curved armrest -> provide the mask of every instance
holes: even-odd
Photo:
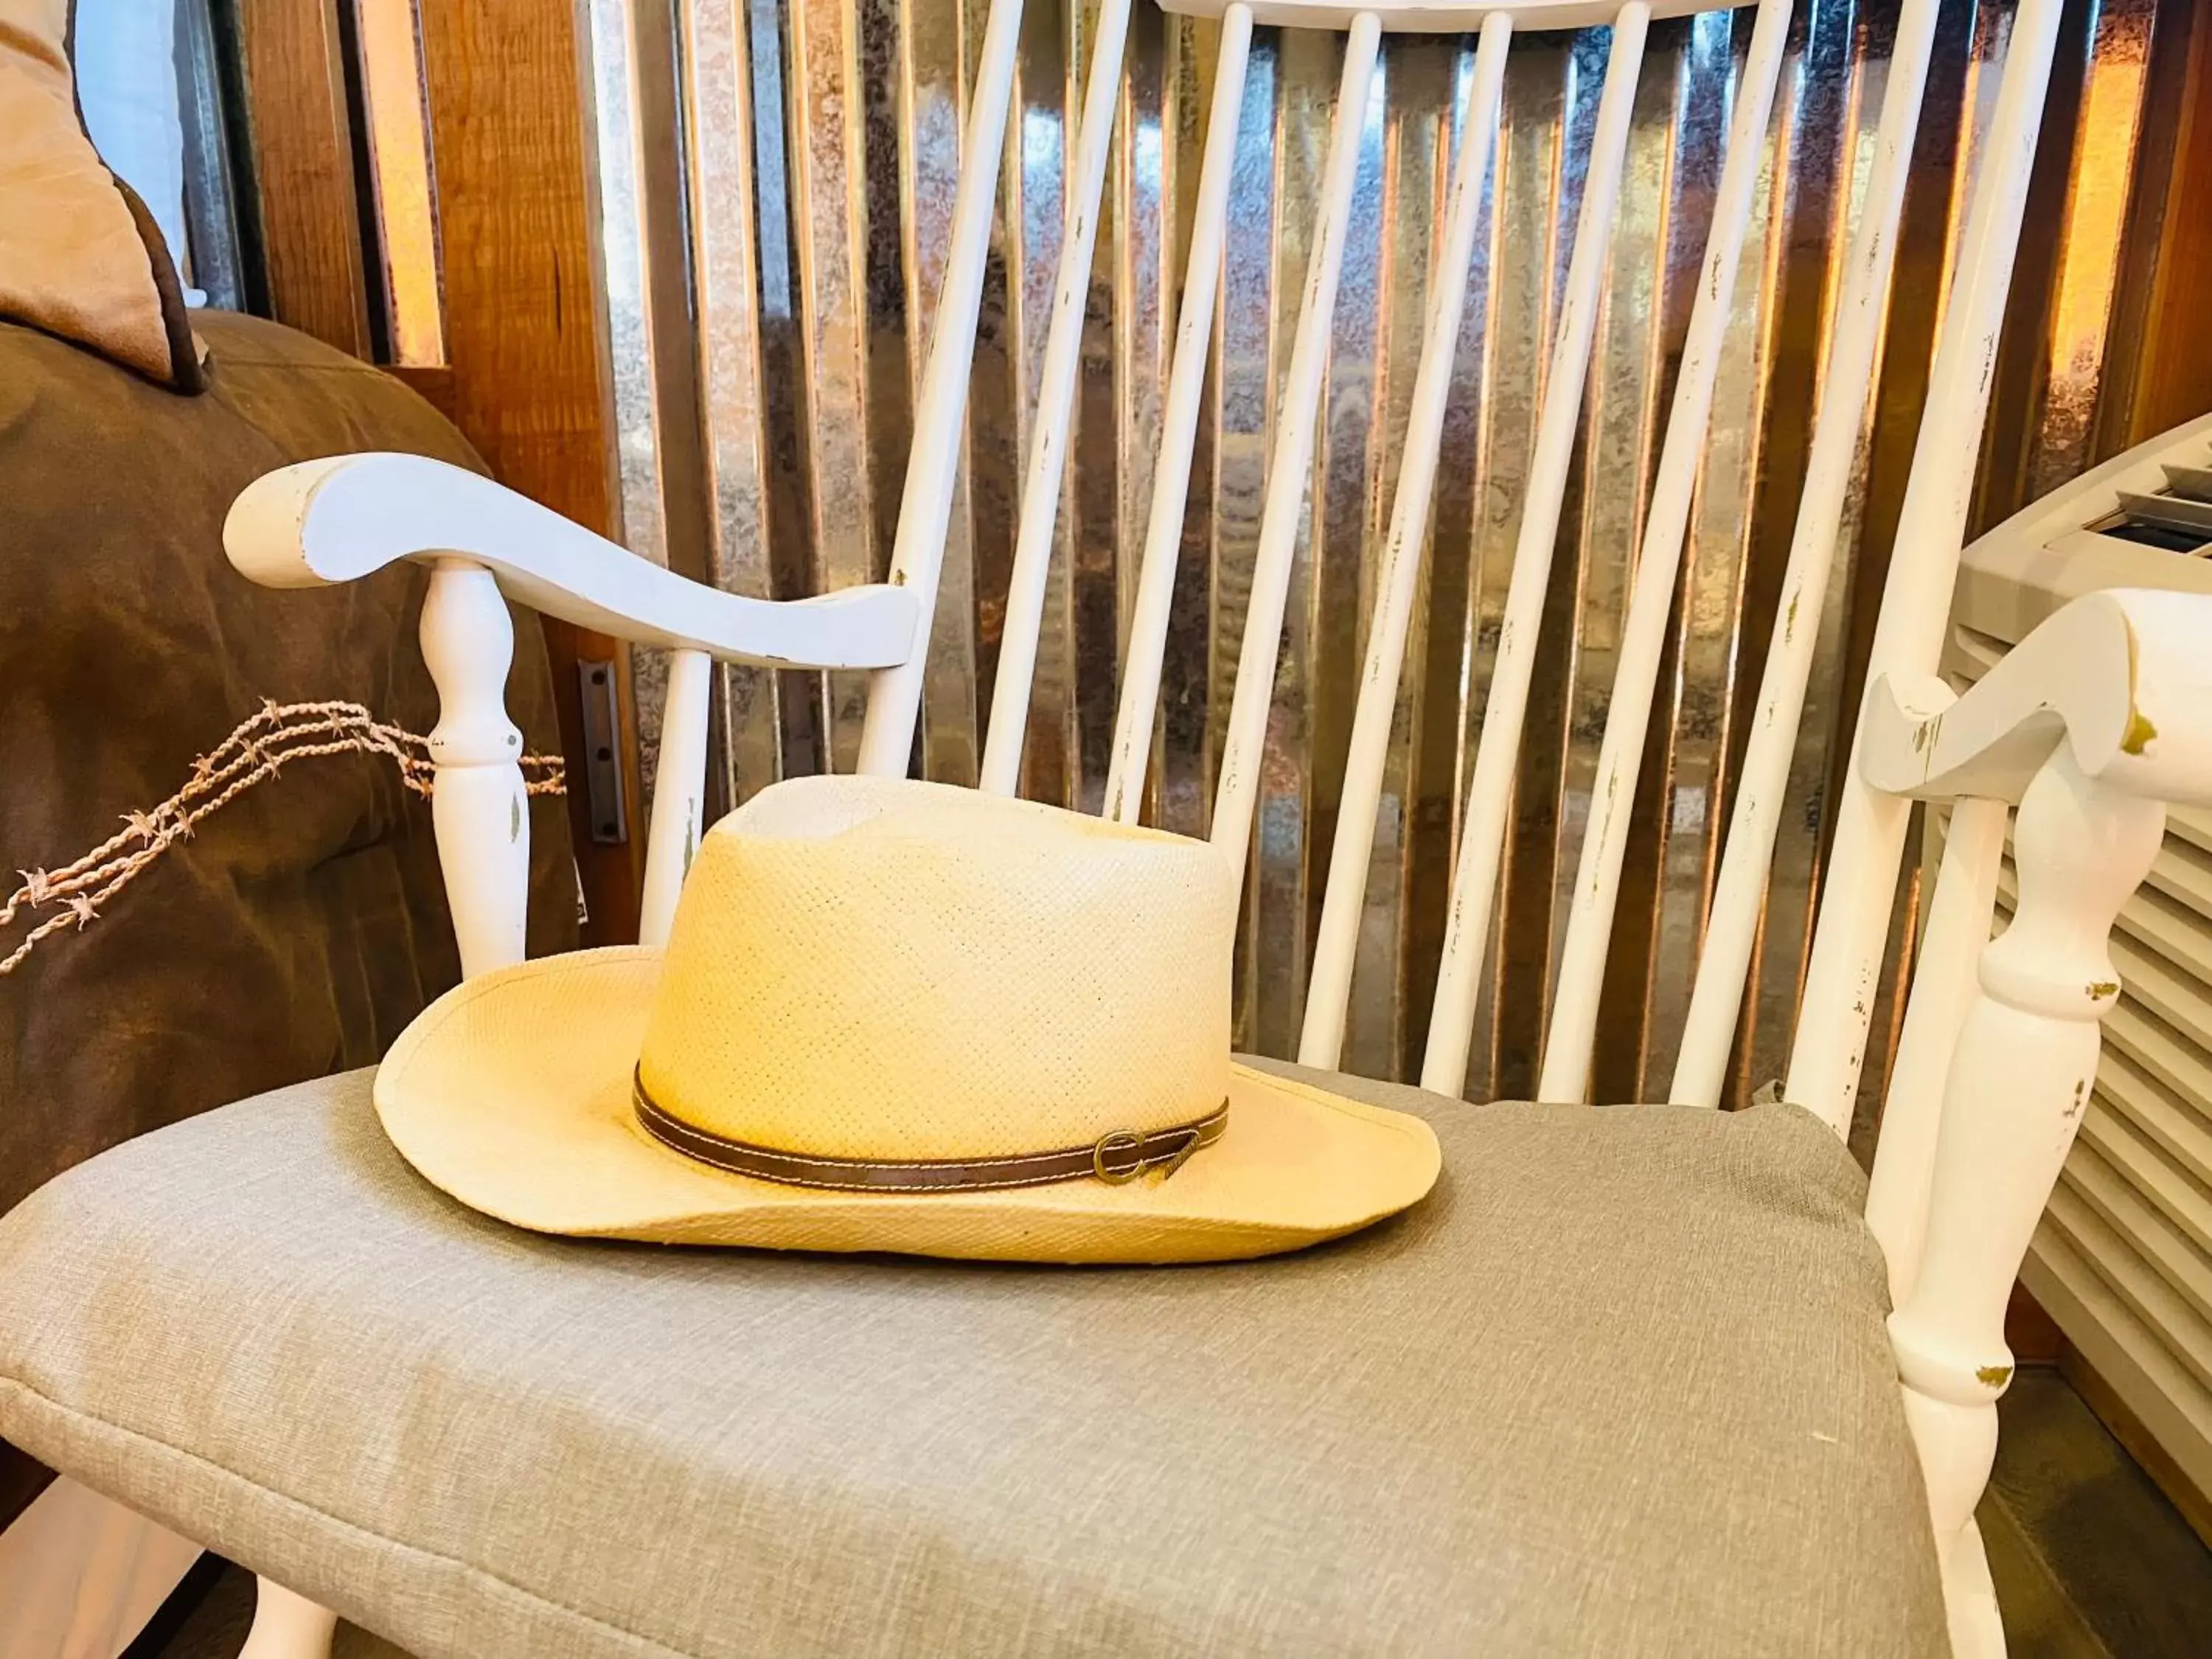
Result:
[[[1868,784],[1887,793],[1926,799],[1982,798],[2016,802],[2063,739],[2083,775],[2135,796],[2178,805],[2212,805],[2212,596],[2143,589],[2115,589],[2080,597],[2052,614],[1961,696],[1932,677],[1882,676],[1869,690],[1861,738],[1860,769]]]
[[[648,644],[773,665],[873,670],[902,663],[915,648],[918,612],[913,595],[894,586],[866,586],[799,601],[776,602],[736,596],[676,575],[486,478],[443,462],[396,453],[367,453],[297,464],[265,474],[240,494],[225,520],[224,545],[234,567],[257,583],[276,587],[314,586],[354,580],[395,562],[459,557],[489,569],[507,595],[539,611],[592,630]]]

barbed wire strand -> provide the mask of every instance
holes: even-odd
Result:
[[[12,927],[25,912],[61,907],[39,922],[0,963],[0,978],[10,974],[43,939],[68,926],[81,930],[99,916],[100,908],[137,878],[176,842],[191,837],[198,825],[254,787],[276,776],[293,761],[350,752],[380,754],[393,761],[404,787],[426,799],[434,793],[435,772],[426,737],[378,719],[362,704],[342,701],[280,704],[264,699],[259,710],[194,763],[191,777],[177,793],[152,809],[123,814],[123,829],[78,858],[56,868],[19,871],[23,881],[0,905],[0,927]],[[520,758],[527,794],[564,794],[565,767],[561,757],[532,754]]]

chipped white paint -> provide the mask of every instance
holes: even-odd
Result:
[[[708,651],[720,659],[773,665],[877,668],[902,662],[913,642],[919,606],[915,595],[882,585],[857,587],[784,604],[729,593],[672,574],[480,475],[423,457],[374,453],[300,463],[266,474],[242,491],[226,519],[222,539],[231,563],[251,580],[271,587],[318,586],[355,580],[402,559],[428,563],[457,556],[493,571],[508,597],[582,628],[664,648]]]
[[[962,146],[947,259],[913,422],[913,431],[890,563],[891,583],[906,590],[914,602],[905,640],[872,686],[857,762],[861,773],[904,776],[908,769],[921,702],[931,626],[960,459],[975,329],[980,307],[1003,143],[1008,122],[1023,0],[991,0]]]
[[[1586,831],[1577,870],[1538,1088],[1541,1101],[1581,1101],[1585,1097],[1620,874],[1694,490],[1705,448],[1711,404],[1792,9],[1790,0],[1760,0],[1732,118],[1708,242],[1633,577]]]
[[[2212,1191],[2202,1132],[2191,1133],[2187,1103],[2212,1100],[2212,933],[2203,859],[2212,848],[2212,812],[2170,802],[2166,846],[2142,890],[2123,908],[2111,950],[2125,982],[2122,1001],[2106,1024],[2106,1054],[2081,1131],[2022,1267],[2021,1281],[2182,1469],[2212,1489],[2212,1390],[2198,1373],[2170,1360],[2201,1338],[2201,1301],[2142,1294],[2175,1266],[2173,1229],[2201,1240],[2212,1237]],[[2039,501],[1966,549],[1943,664],[1956,685],[1984,677],[2043,620],[2069,600],[2100,589],[2141,586],[2212,596],[2212,562],[2088,529],[2130,509],[2126,500],[2172,489],[2168,466],[2197,470],[2212,461],[2212,415],[2155,437]],[[2191,729],[2145,712],[2157,734],[2142,736],[2146,755],[2155,758],[2186,742]],[[2000,877],[1997,902],[2008,905],[2010,880]]]
[[[2006,802],[2021,799],[2055,764],[2114,796],[2180,805],[2212,803],[2212,657],[2200,643],[2212,635],[2212,595],[2118,589],[2078,598],[2057,611],[1960,697],[1932,678],[1901,689],[1889,675],[1871,687],[1857,744],[1861,774],[1869,787],[1901,799],[1955,799],[1887,1099],[1867,1207],[1869,1224],[1887,1254],[1893,1302],[1902,1306],[1916,1286],[1929,1211],[1942,1098],[1988,939],[2006,833]],[[2118,985],[2106,963],[2090,987],[2107,1005]]]
[[[1899,16],[1869,185],[1850,246],[1844,286],[1821,380],[1821,396],[1784,580],[1778,621],[1770,640],[1710,913],[1705,920],[1692,997],[1668,1097],[1676,1104],[1718,1105],[1765,901],[1767,878],[1838,533],[1863,428],[1888,301],[1898,228],[1933,45],[1938,0],[1905,0]]]
[[[1240,888],[1252,831],[1252,820],[1299,520],[1306,511],[1310,468],[1359,150],[1358,134],[1366,112],[1380,35],[1378,18],[1364,11],[1353,19],[1346,42],[1306,282],[1268,464],[1261,520],[1211,826],[1212,843],[1224,851]]]
[[[1016,545],[980,781],[987,792],[1006,795],[1016,793],[1058,514],[1063,495],[1081,339],[1129,15],[1129,0],[1103,0],[1098,9],[1070,189],[1068,222],[1059,262],[1042,368],[1036,421],[1020,506]]]
[[[1496,11],[1483,21],[1441,251],[1410,402],[1403,452],[1382,565],[1374,580],[1377,597],[1359,689],[1297,1056],[1302,1064],[1328,1068],[1338,1064],[1393,715],[1421,568],[1455,352],[1460,331],[1469,268],[1502,98],[1503,77],[1512,32],[1511,15]]]
[[[1121,687],[1103,803],[1103,816],[1124,823],[1138,822],[1152,745],[1164,658],[1214,312],[1223,263],[1228,201],[1253,23],[1249,7],[1232,2],[1223,13],[1214,88],[1198,181],[1194,216],[1135,601],[1124,657]]]
[[[1650,11],[1640,0],[1630,0],[1615,18],[1574,244],[1544,396],[1453,882],[1446,934],[1420,1080],[1423,1087],[1456,1097],[1463,1088],[1480,971],[1499,871],[1539,629],[1607,260],[1611,231]]]
[[[1883,673],[1870,686],[1857,743],[1858,774],[1869,787],[1894,797],[1932,799],[1971,796],[2015,800],[2063,738],[2086,774],[2131,793],[2183,805],[2203,799],[2212,763],[2212,736],[2202,716],[2212,700],[2212,596],[2151,589],[2112,589],[2072,600],[2047,618],[1959,698],[1936,678]]]
[[[712,659],[703,653],[682,650],[671,655],[651,822],[641,899],[640,944],[659,948],[666,943],[682,883],[701,838],[713,670]]]
[[[712,660],[717,659],[818,667],[869,667],[893,662],[928,629],[913,594],[877,586],[788,605],[744,599],[678,578],[477,475],[410,456],[374,455],[303,464],[267,475],[242,493],[226,522],[225,548],[241,573],[270,586],[307,586],[348,580],[409,558],[433,567],[419,629],[422,653],[441,697],[441,716],[428,739],[436,773],[433,822],[465,978],[522,961],[527,915],[529,851],[528,808],[519,762],[522,741],[503,704],[514,638],[503,589],[541,611],[627,640],[673,647],[641,922],[647,943],[664,942],[681,877],[699,836]],[[327,1659],[335,1615],[264,1578],[243,1659]]]
[[[1865,1211],[1869,1229],[1885,1252],[1892,1306],[1901,1306],[1914,1286],[1922,1250],[1942,1103],[1956,1037],[1975,992],[1980,956],[1990,938],[1998,876],[2009,814],[2002,799],[1960,800],[1952,811],[1887,1093]]]
[[[2038,141],[2062,0],[2023,0],[2017,10],[1923,413],[1869,657],[1869,677],[1931,675],[1936,668],[1955,580],[2021,222]],[[1798,1013],[1785,1091],[1842,1134],[1848,1127],[1856,1097],[1911,803],[1863,782],[1855,764],[1838,794],[1835,832]],[[1764,880],[1764,859],[1746,880]]]
[[[2120,907],[2147,873],[2162,841],[2165,806],[2087,775],[2063,742],[2034,774],[2020,805],[2014,839],[2020,896],[2012,927],[1981,951],[1976,988],[1951,1056],[1929,1183],[1924,1240],[1911,1293],[1888,1322],[1910,1428],[1921,1457],[1958,1652],[2003,1651],[1972,1518],[1986,1482],[1998,1434],[1996,1404],[2014,1372],[2002,1328],[2008,1293],[2080,1121],[2097,1069],[2100,1023],[2119,994],[2106,940]]]
[[[2106,941],[2120,908],[2147,874],[2161,843],[2166,805],[2212,802],[2212,671],[2201,643],[2212,628],[2212,595],[2117,589],[2075,599],[2051,617],[1960,697],[1935,679],[1884,675],[1871,688],[1856,749],[1862,781],[1892,801],[1963,796],[1954,811],[1905,1020],[1869,1197],[1868,1222],[1887,1253],[1895,1313],[1890,1322],[1909,1422],[1923,1464],[1958,1652],[2001,1655],[2002,1635],[1972,1515],[1986,1482],[1997,1436],[1995,1403],[2013,1374],[2002,1330],[2010,1290],[2095,1082],[2101,1021],[2120,994]],[[2011,926],[1994,942],[1988,939],[2009,799],[2021,801],[2013,837],[2019,896]]]

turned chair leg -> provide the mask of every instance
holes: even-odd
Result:
[[[2012,925],[1980,952],[1977,988],[1953,1049],[1936,1142],[1920,1261],[1888,1322],[1908,1423],[1923,1467],[1957,1653],[1972,1659],[2004,1651],[1975,1515],[1990,1474],[1998,1437],[1996,1402],[2014,1376],[2014,1358],[2002,1337],[2010,1290],[2078,1127],[2098,1071],[2100,1023],[2120,994],[2106,943],[2121,907],[2147,874],[2161,845],[2166,809],[2085,776],[2063,741],[2026,790],[2014,823],[2017,896]]]
[[[258,1598],[256,1615],[239,1659],[329,1659],[337,1615],[263,1577],[257,1579]]]
[[[436,776],[431,806],[434,833],[465,978],[520,962],[525,957],[530,864],[529,808],[520,767],[521,737],[504,708],[504,688],[513,654],[512,621],[492,572],[459,559],[444,559],[434,568],[422,612],[420,635],[423,657],[440,694],[440,717],[428,740]]]
[[[428,741],[437,777],[432,811],[465,975],[472,975],[522,960],[527,909],[529,851],[527,803],[520,766],[520,735],[504,711],[504,684],[514,647],[509,616],[491,572],[465,561],[447,558],[434,568],[420,629],[424,658],[441,694],[441,718]],[[240,1659],[328,1659],[337,1623],[335,1613],[264,1577],[258,1579],[258,1610]]]

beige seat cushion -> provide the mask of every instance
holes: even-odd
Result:
[[[413,1176],[380,1136],[362,1072],[276,1092],[145,1137],[67,1173],[0,1221],[0,1432],[90,1485],[331,1606],[422,1659],[850,1654],[1871,1656],[1943,1652],[1937,1570],[1881,1324],[1887,1303],[1856,1168],[1813,1118],[1789,1106],[1741,1113],[1462,1105],[1384,1085],[1359,1091],[1437,1124],[1446,1169],[1435,1195],[1407,1216],[1337,1244],[1262,1263],[1138,1270],[1060,1270],[676,1249],[537,1238],[460,1208]]]

